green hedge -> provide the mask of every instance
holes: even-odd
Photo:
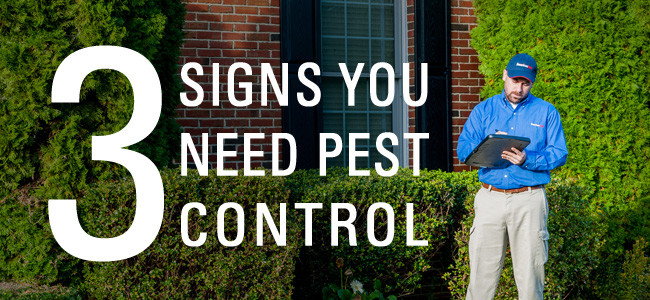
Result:
[[[256,246],[255,203],[262,202],[267,204],[278,225],[279,203],[288,202],[288,195],[282,178],[264,177],[217,177],[215,173],[210,173],[210,177],[200,177],[197,172],[190,172],[188,177],[181,176],[178,169],[162,172],[166,193],[164,221],[157,238],[149,248],[135,257],[123,261],[108,263],[84,262],[84,281],[80,288],[92,298],[147,298],[154,290],[158,298],[285,299],[290,298],[294,266],[302,240],[301,226],[291,208],[287,206],[287,247],[276,246],[266,226],[264,246]],[[135,192],[131,181],[101,185],[89,191],[81,202],[82,220],[89,234],[104,237],[111,237],[126,231],[133,217]],[[225,202],[236,202],[243,207],[245,214],[245,237],[241,245],[236,247],[222,247],[217,238],[217,208]],[[207,216],[199,216],[195,209],[190,212],[189,223],[190,238],[196,239],[200,230],[207,233],[206,243],[199,247],[188,247],[182,241],[180,231],[180,216],[183,206],[190,202],[200,202],[206,207]],[[235,237],[236,219],[231,210],[225,218],[226,237],[231,240]]]
[[[383,290],[389,294],[400,295],[410,294],[422,286],[423,275],[432,268],[431,263],[435,256],[450,239],[464,211],[463,205],[471,190],[477,183],[475,173],[448,173],[436,171],[424,171],[417,177],[412,176],[412,170],[402,168],[394,177],[384,178],[373,172],[367,177],[349,177],[347,169],[329,169],[326,177],[318,178],[318,170],[304,171],[297,173],[287,182],[295,201],[323,203],[324,209],[314,214],[314,228],[321,228],[314,232],[314,247],[304,247],[301,253],[297,273],[296,294],[310,298],[318,297],[325,283],[340,284],[341,272],[351,269],[353,276],[343,276],[347,282],[356,279],[370,287],[375,279],[379,279],[385,286]],[[395,232],[393,242],[387,247],[376,247],[371,245],[367,237],[367,210],[370,205],[378,202],[384,202],[392,205],[395,215]],[[357,210],[357,217],[354,222],[357,235],[358,246],[350,246],[347,242],[348,231],[343,229],[339,231],[339,246],[332,247],[330,241],[330,203],[352,203]],[[414,203],[414,225],[415,239],[428,241],[429,246],[425,247],[406,246],[406,203]],[[386,217],[382,210],[377,211],[375,221],[376,236],[380,239],[386,236]],[[337,258],[342,258],[344,265],[341,271],[336,266]],[[347,212],[341,219],[348,219]]]
[[[585,196],[585,189],[577,186],[573,183],[554,180],[546,189],[549,205],[548,228],[550,236],[549,241],[549,258],[545,266],[546,277],[544,295],[545,299],[588,298],[593,292],[590,288],[592,271],[600,262],[599,252],[604,242],[605,225],[598,222],[598,218],[588,213],[589,200]],[[464,299],[469,281],[469,256],[468,252],[469,232],[474,218],[473,203],[473,196],[466,203],[469,212],[462,223],[462,228],[456,234],[457,251],[453,270],[445,275],[454,299]],[[511,257],[507,254],[495,299],[510,299],[518,297],[513,273]]]
[[[341,258],[354,273],[348,280],[356,279],[370,287],[377,278],[385,285],[384,290],[393,294],[410,293],[421,284],[423,272],[430,268],[430,261],[453,232],[452,224],[463,214],[463,203],[471,186],[476,184],[474,173],[448,173],[423,171],[419,177],[412,176],[411,170],[401,170],[395,177],[383,178],[374,173],[369,177],[348,177],[346,169],[330,169],[327,177],[320,177],[316,170],[296,172],[290,177],[218,177],[212,171],[208,177],[199,177],[195,171],[183,178],[177,168],[161,171],[165,190],[165,213],[162,228],[155,241],[147,250],[133,258],[118,262],[105,263],[83,262],[69,256],[56,245],[49,228],[44,201],[33,198],[31,202],[21,201],[19,197],[7,197],[0,207],[11,218],[3,234],[10,237],[0,249],[0,280],[16,280],[50,284],[64,283],[93,298],[142,297],[155,290],[157,295],[170,297],[277,298],[319,296],[321,289],[329,284],[339,284],[340,272],[335,265],[336,258]],[[115,236],[125,231],[133,218],[135,193],[131,179],[93,184],[79,201],[79,213],[82,225],[89,234],[101,237]],[[275,246],[269,233],[263,247],[255,246],[255,205],[258,201],[267,203],[271,212],[277,215],[277,203],[287,202],[287,247]],[[366,210],[370,203],[385,201],[394,207],[396,223],[394,243],[386,247],[372,247],[367,243],[365,222]],[[223,247],[216,238],[216,209],[223,202],[236,202],[243,206],[246,213],[246,236],[242,245],[232,248]],[[348,247],[342,237],[340,247],[329,247],[329,205],[333,202],[350,202],[358,209],[357,228],[359,247]],[[200,202],[207,207],[207,216],[200,217],[193,211],[190,226],[194,239],[199,230],[207,232],[209,237],[203,246],[193,248],[182,244],[180,233],[180,211],[188,202]],[[292,208],[295,202],[321,202],[325,206],[314,215],[314,247],[304,247],[304,212]],[[415,203],[415,239],[428,239],[429,247],[405,247],[405,202]],[[377,213],[377,236],[381,238],[386,219]],[[227,229],[235,225],[230,219]]]
[[[160,233],[149,248],[135,257],[120,262],[100,263],[79,261],[62,251],[53,239],[48,225],[45,202],[32,197],[7,197],[0,205],[2,213],[11,217],[0,231],[8,239],[0,239],[0,280],[23,281],[45,284],[62,283],[87,298],[142,298],[154,291],[161,296],[176,298],[214,297],[229,298],[320,298],[322,289],[332,284],[348,286],[352,280],[358,280],[370,289],[378,279],[387,295],[405,295],[430,289],[432,270],[453,262],[443,249],[455,238],[458,247],[452,269],[446,278],[453,295],[463,298],[468,277],[467,236],[473,218],[472,199],[478,185],[475,172],[449,173],[423,170],[418,178],[413,176],[410,170],[402,169],[394,177],[384,178],[374,173],[367,177],[349,177],[346,169],[328,169],[328,176],[321,177],[316,170],[299,171],[288,177],[219,177],[213,172],[202,178],[193,170],[185,178],[177,168],[161,171],[165,190],[165,214]],[[604,243],[605,227],[594,214],[587,213],[588,201],[585,191],[574,182],[556,180],[546,189],[549,200],[550,257],[547,266],[546,297],[553,298],[580,296],[590,298],[601,293],[594,290],[592,271],[602,262],[597,253]],[[79,215],[85,230],[98,237],[112,237],[124,232],[133,218],[135,194],[132,181],[128,179],[93,184],[79,201]],[[246,234],[243,244],[233,248],[224,247],[217,240],[216,211],[223,202],[236,202],[243,206],[246,213]],[[366,211],[369,205],[378,202],[388,202],[395,210],[395,239],[388,247],[371,247],[366,236]],[[264,247],[255,245],[255,205],[258,201],[266,203],[277,221],[278,203],[287,202],[287,247],[275,246],[267,227]],[[357,210],[356,224],[358,247],[347,246],[345,229],[339,232],[340,247],[330,247],[330,203],[352,203]],[[203,246],[193,248],[183,244],[180,234],[180,211],[188,202],[200,202],[208,208],[206,217],[190,212],[190,236],[195,239],[199,231],[206,231],[209,237]],[[641,260],[644,251],[638,250],[623,266],[625,272],[608,287],[622,290],[625,282],[633,282],[650,269],[647,260]],[[313,219],[313,247],[304,246],[304,212],[292,208],[295,202],[323,203],[323,209],[315,211]],[[405,205],[414,202],[416,239],[428,239],[429,247],[406,247],[405,242]],[[508,258],[498,295],[511,298],[516,292]],[[385,237],[385,214],[376,213],[376,236]],[[231,218],[226,221],[227,234],[230,239],[235,221]],[[336,265],[339,257],[344,265],[340,268]],[[348,269],[353,273],[349,276],[342,274]],[[633,288],[628,294],[639,293]]]
[[[624,248],[630,248],[635,238],[650,236],[650,223],[646,222],[650,214],[650,114],[650,8],[646,0],[540,1],[498,1],[478,0],[474,2],[479,25],[471,32],[473,46],[479,54],[480,68],[486,79],[482,97],[500,93],[503,87],[501,76],[503,68],[514,54],[524,52],[531,54],[538,62],[539,72],[531,93],[554,104],[561,114],[569,150],[568,164],[560,170],[562,177],[576,178],[589,187],[588,193],[593,197],[592,210],[604,210],[610,223],[606,250],[622,258]]]
[[[590,201],[587,211],[607,225],[607,231],[603,236],[605,243],[600,252],[589,256],[599,256],[599,263],[591,276],[593,289],[603,288],[621,275],[625,250],[630,250],[636,239],[650,237],[650,171],[650,50],[650,7],[647,0],[539,1],[526,0],[520,1],[503,0],[499,1],[477,0],[475,4],[478,25],[471,33],[473,46],[477,51],[481,62],[480,70],[485,76],[485,85],[481,93],[482,97],[500,93],[503,87],[501,76],[503,68],[514,54],[524,52],[531,54],[537,60],[539,72],[531,93],[554,104],[562,117],[569,153],[567,164],[554,174],[559,177],[576,179],[587,187],[586,195]]]
[[[100,179],[116,178],[115,174],[124,174],[126,170],[116,165],[91,160],[90,136],[111,134],[123,128],[130,118],[133,106],[131,85],[121,73],[114,71],[97,71],[90,74],[85,80],[81,90],[81,99],[79,104],[50,104],[52,81],[56,70],[64,58],[75,51],[89,46],[106,45],[122,46],[135,50],[150,60],[157,70],[163,90],[163,105],[161,118],[154,132],[144,141],[131,147],[147,156],[159,166],[168,166],[178,148],[180,132],[174,118],[181,86],[176,74],[179,48],[183,38],[182,28],[185,14],[184,5],[178,0],[148,1],[143,0],[126,2],[113,0],[93,1],[4,1],[0,8],[0,154],[0,200],[16,189],[36,189],[39,198],[79,197],[89,182]]]

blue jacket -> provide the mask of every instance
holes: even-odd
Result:
[[[480,142],[488,135],[501,131],[506,132],[510,135],[527,137],[532,141],[525,149],[527,158],[522,166],[510,164],[505,168],[500,169],[490,168],[481,168],[478,173],[480,181],[502,189],[509,189],[550,183],[550,170],[565,164],[568,153],[564,133],[559,114],[553,105],[531,94],[514,109],[505,97],[505,93],[503,92],[480,103],[474,108],[464,126],[458,141],[457,154],[460,161],[464,162],[467,157]]]

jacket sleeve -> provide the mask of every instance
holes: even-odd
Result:
[[[525,169],[536,171],[549,170],[559,167],[565,164],[567,159],[568,153],[565,137],[559,114],[555,108],[552,108],[547,120],[547,132],[546,147],[541,151],[526,151],[527,158],[523,165]]]
[[[473,109],[464,126],[458,141],[457,150],[457,156],[461,162],[465,162],[466,159],[473,150],[482,140],[484,131],[482,119],[482,105],[480,104]]]

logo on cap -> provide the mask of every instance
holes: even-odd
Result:
[[[530,66],[522,63],[516,63],[516,66],[525,67],[532,70],[534,68]]]

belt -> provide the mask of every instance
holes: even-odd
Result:
[[[538,185],[534,186],[517,188],[513,189],[500,189],[488,184],[484,183],[482,183],[482,187],[486,188],[486,189],[498,192],[509,194],[518,193],[526,191],[534,190],[538,189],[543,188],[543,185]]]

